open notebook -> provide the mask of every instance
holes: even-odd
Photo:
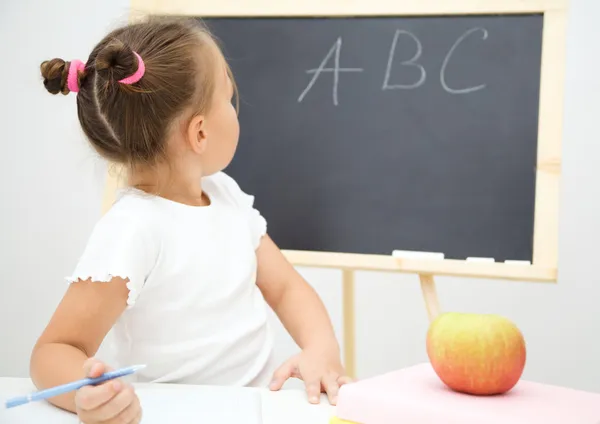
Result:
[[[262,424],[261,403],[261,397],[259,392],[255,390],[240,388],[163,385],[143,385],[136,385],[136,391],[141,401],[144,412],[142,424],[189,423],[200,422],[214,424]],[[0,408],[0,424],[28,424],[33,423],[56,424],[79,424],[76,416],[57,409],[44,402],[37,402],[7,410]],[[16,395],[13,391],[5,393],[0,389],[0,399],[4,399]],[[27,387],[27,391],[23,390],[25,394],[31,387]]]

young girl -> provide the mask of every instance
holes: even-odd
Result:
[[[334,404],[339,387],[349,381],[340,362],[340,352],[326,310],[313,289],[300,277],[266,233],[266,221],[253,206],[253,198],[242,192],[234,180],[221,171],[231,162],[238,142],[239,129],[236,110],[231,102],[236,92],[228,65],[211,35],[194,20],[153,19],[123,27],[108,34],[92,51],[86,63],[53,59],[40,64],[45,87],[52,94],[76,92],[78,115],[82,129],[96,151],[106,159],[127,166],[128,188],[121,191],[114,205],[97,224],[76,267],[65,295],[31,354],[31,378],[40,389],[103,373],[108,368],[93,358],[108,332],[113,329],[117,359],[113,368],[143,363],[149,366],[137,375],[138,381],[241,386],[268,386],[277,391],[289,377],[304,380],[310,402],[316,403],[322,390]],[[82,423],[139,423],[142,412],[133,388],[120,379],[50,400],[56,406],[77,413]],[[272,364],[273,341],[267,322],[267,304],[273,309],[302,351],[276,369]]]

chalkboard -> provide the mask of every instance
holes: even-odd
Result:
[[[219,40],[239,85],[241,134],[238,152],[226,172],[237,180],[242,189],[256,197],[255,205],[267,219],[270,235],[282,249],[391,255],[393,249],[443,252],[446,258],[492,257],[498,260],[532,260],[543,15],[528,15],[320,18],[208,18],[203,21]]]

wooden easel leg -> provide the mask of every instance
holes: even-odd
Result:
[[[419,275],[422,292],[424,298],[427,311],[430,322],[431,322],[438,316],[440,312],[440,308],[436,289],[434,279],[432,275],[424,274]]]
[[[355,345],[355,273],[351,270],[343,270],[343,284],[342,288],[343,304],[343,320],[344,342],[344,365],[348,376],[352,378],[356,378]]]

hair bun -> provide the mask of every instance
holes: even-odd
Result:
[[[44,61],[40,66],[42,77],[44,78],[43,82],[47,91],[54,95],[60,93],[67,95],[70,91],[67,86],[67,80],[69,67],[70,63],[56,57],[55,59]]]
[[[137,69],[137,59],[131,49],[118,39],[114,39],[98,52],[95,61],[95,68],[98,76],[109,81],[117,81],[134,74]]]

